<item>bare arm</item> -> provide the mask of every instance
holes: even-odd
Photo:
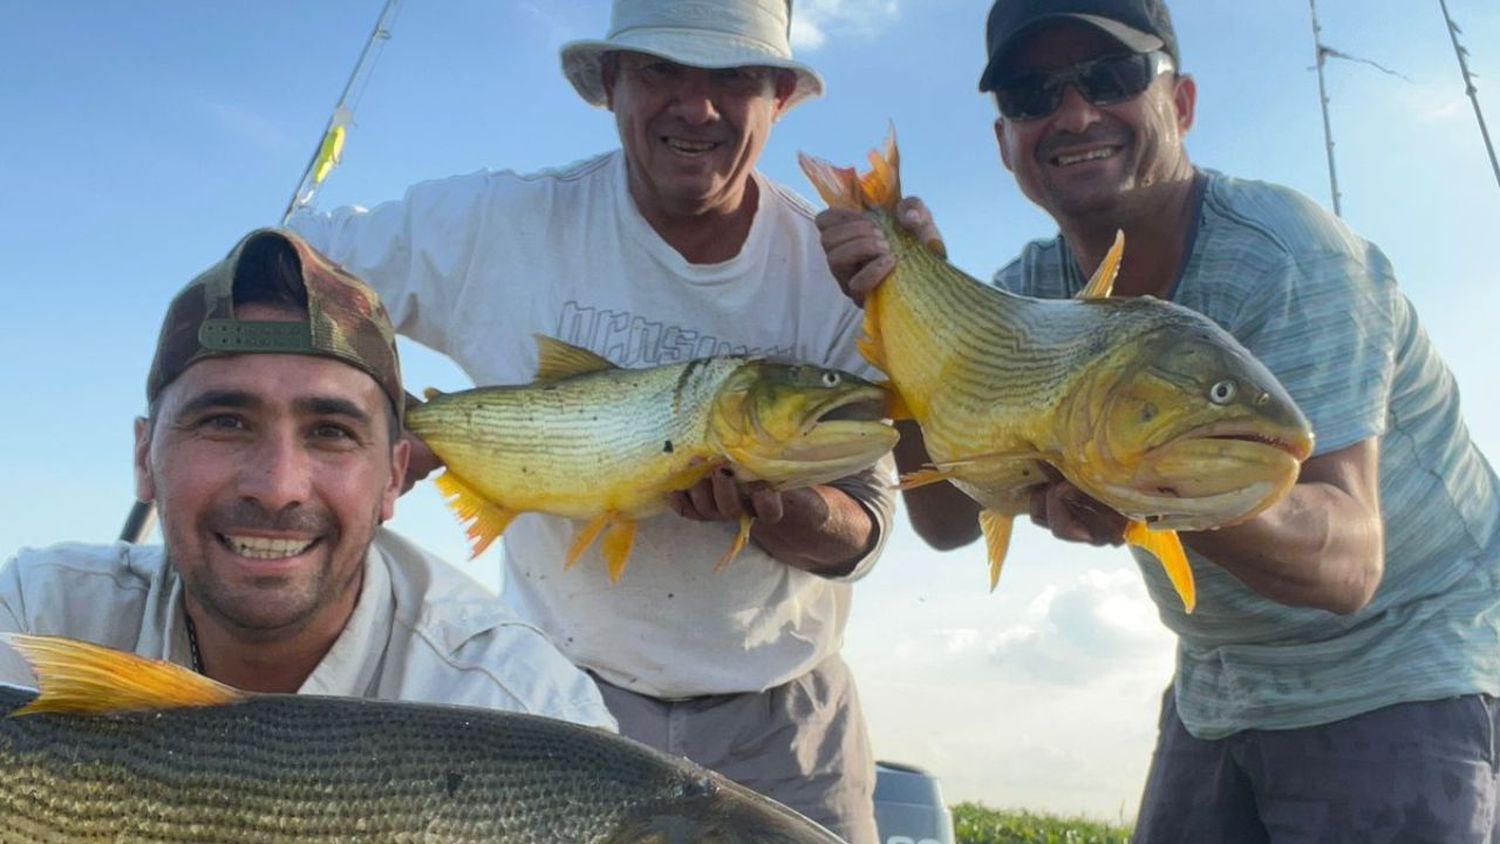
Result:
[[[1182,535],[1188,545],[1234,575],[1257,593],[1284,605],[1318,607],[1342,614],[1355,613],[1370,601],[1383,576],[1384,540],[1378,490],[1379,443],[1372,438],[1332,453],[1305,461],[1297,484],[1285,498],[1250,521],[1225,529]]]
[[[1282,500],[1247,522],[1213,531],[1185,532],[1180,535],[1189,547],[1226,570],[1263,597],[1287,606],[1314,607],[1349,615],[1366,606],[1382,579],[1384,562],[1383,529],[1378,498],[1378,440],[1369,439],[1332,453],[1312,458],[1303,464],[1298,482]],[[1062,539],[1097,544],[1121,544],[1125,518],[1089,498],[1065,481],[1056,481],[1032,494],[1032,519]]]
[[[903,496],[910,522],[917,533],[928,545],[938,550],[951,550],[967,544],[979,537],[978,504],[950,483],[941,482],[905,491]],[[904,474],[918,470],[930,463],[921,431],[916,422],[905,420],[895,424],[902,435],[894,450],[897,467]]]

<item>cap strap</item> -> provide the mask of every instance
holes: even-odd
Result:
[[[308,354],[315,352],[311,331],[307,323],[289,322],[248,322],[220,319],[208,319],[201,324],[198,333],[199,342],[203,349],[221,352],[246,352]]]

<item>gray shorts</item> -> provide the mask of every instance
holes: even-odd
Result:
[[[1497,776],[1495,737],[1499,719],[1495,699],[1480,694],[1391,706],[1328,724],[1292,730],[1251,730],[1213,741],[1194,739],[1181,724],[1170,688],[1164,699],[1158,739],[1133,840],[1147,844],[1218,842],[1225,844],[1316,842],[1475,844],[1500,841],[1496,810]]]
[[[864,720],[850,671],[837,654],[807,674],[765,692],[706,696],[674,701],[645,696],[596,679],[605,702],[618,721],[622,734],[669,753],[686,757],[806,815],[853,844],[874,844],[877,840],[873,810],[874,764]]]

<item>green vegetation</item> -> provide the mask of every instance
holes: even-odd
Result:
[[[994,810],[977,803],[965,802],[952,807],[957,844],[1128,844],[1131,828],[1084,819],[1062,818],[1020,810]]]

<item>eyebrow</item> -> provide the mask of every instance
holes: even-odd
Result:
[[[264,404],[256,395],[246,391],[222,389],[213,389],[194,396],[180,407],[177,414],[179,418],[214,408],[254,409]],[[300,415],[323,416],[342,416],[368,426],[372,417],[356,404],[346,399],[328,396],[299,397],[293,401],[293,410]]]

